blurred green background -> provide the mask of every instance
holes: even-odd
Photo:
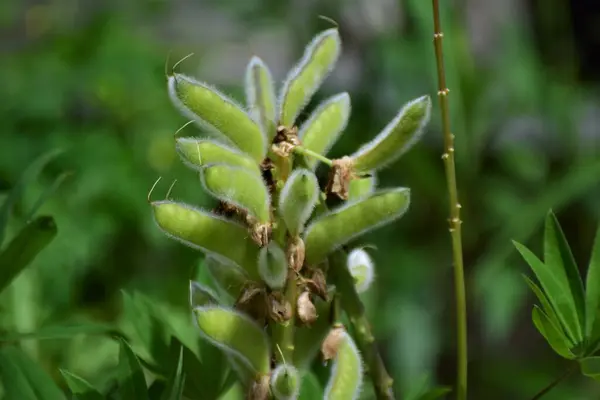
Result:
[[[139,290],[173,310],[186,311],[188,279],[196,274],[201,255],[164,237],[154,225],[146,194],[160,175],[153,198],[163,198],[174,179],[178,179],[171,196],[206,208],[215,204],[201,189],[196,175],[180,163],[174,149],[174,133],[187,121],[171,106],[166,91],[165,62],[170,53],[170,65],[190,52],[196,53],[177,69],[211,83],[243,102],[243,74],[248,59],[256,53],[269,64],[277,81],[282,81],[312,35],[331,26],[320,14],[338,22],[344,46],[341,61],[312,104],[340,91],[349,91],[353,110],[348,130],[329,155],[335,157],[349,153],[378,133],[405,102],[424,94],[435,96],[437,84],[432,39],[431,2],[423,0],[244,0],[155,0],[122,2],[114,0],[7,0],[0,2],[0,191],[10,188],[27,165],[41,154],[58,147],[65,150],[27,190],[13,212],[8,235],[21,225],[27,209],[64,172],[68,177],[40,211],[55,216],[60,235],[0,297],[0,331],[29,333],[51,322],[79,315],[97,321],[113,321],[121,316],[120,289]],[[600,213],[600,109],[598,60],[600,7],[592,1],[532,0],[464,0],[443,2],[446,60],[462,211],[469,307],[470,399],[525,399],[562,372],[566,363],[555,355],[530,322],[532,298],[520,274],[529,272],[510,243],[513,238],[540,251],[542,222],[549,207],[556,212],[584,272]],[[453,385],[455,375],[453,275],[447,222],[448,208],[442,154],[438,104],[422,143],[379,176],[381,186],[403,185],[412,188],[412,208],[402,220],[367,237],[376,247],[377,283],[364,298],[383,354],[399,393],[408,393],[428,377],[434,383]],[[68,368],[97,383],[115,360],[116,345],[108,339],[79,336],[70,340],[22,343],[28,352],[56,377],[58,368]],[[576,375],[551,393],[547,399],[599,399],[600,386]],[[182,135],[201,135],[195,126],[187,126]]]

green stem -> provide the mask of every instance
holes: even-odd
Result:
[[[334,162],[330,159],[322,155],[311,150],[305,148],[301,146],[297,146],[292,150],[296,153],[299,154],[316,159],[328,165],[328,166],[332,166]]]
[[[457,400],[465,400],[467,396],[467,320],[466,297],[461,234],[460,205],[458,198],[456,179],[454,145],[454,136],[451,132],[448,99],[449,90],[446,84],[442,44],[443,35],[441,25],[439,7],[439,0],[432,0],[434,25],[434,44],[437,68],[438,82],[438,96],[440,102],[445,149],[442,158],[445,164],[446,175],[450,204],[450,231],[452,243],[457,323],[457,349],[458,353],[457,378]]]
[[[576,371],[577,367],[577,364],[574,364],[567,369],[563,374],[559,376],[555,379],[548,385],[534,396],[530,400],[538,400],[549,392],[561,382],[565,379],[569,377],[572,373]]]

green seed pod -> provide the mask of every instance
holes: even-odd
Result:
[[[207,269],[212,280],[215,284],[218,291],[222,298],[226,298],[229,302],[233,302],[240,294],[244,286],[249,280],[246,272],[237,266],[219,262],[218,260],[212,257],[206,257],[204,264]]]
[[[351,274],[355,281],[355,285],[357,293],[363,293],[370,287],[374,279],[374,264],[368,253],[363,248],[359,248],[351,251],[348,256],[347,261],[347,266]]]
[[[259,250],[258,246],[249,238],[248,231],[244,226],[222,218],[213,214],[202,211],[185,204],[168,201],[152,202],[155,221],[164,233],[188,246],[198,249],[216,258],[221,262],[232,263],[246,271],[250,279],[259,279],[257,267],[257,261]]]
[[[279,201],[279,211],[282,216],[291,235],[296,236],[302,232],[305,224],[310,217],[312,213],[318,198],[319,190],[317,177],[311,171],[304,169],[297,169],[290,176],[280,194]]]
[[[195,307],[194,312],[202,336],[228,354],[232,354],[257,374],[267,375],[270,370],[270,352],[268,338],[264,331],[248,316],[235,310],[216,306]]]
[[[344,332],[337,351],[329,380],[324,395],[324,400],[351,400],[358,399],[360,394],[363,378],[363,367],[360,354],[351,336],[346,332]]]
[[[276,133],[275,121],[276,113],[276,99],[274,82],[270,71],[267,65],[258,57],[254,55],[246,68],[245,89],[248,106],[252,116],[261,126],[268,143],[272,141]]]
[[[239,167],[234,167],[224,164],[213,164],[206,167],[202,170],[201,179],[206,190],[220,200],[225,201],[245,210],[254,217],[261,223],[267,223],[270,219],[270,199],[268,190],[262,178],[257,175]]]
[[[366,197],[370,195],[375,191],[377,183],[377,179],[374,172],[370,172],[368,177],[353,179],[350,182],[348,196],[349,201],[355,201]]]
[[[429,96],[423,96],[406,104],[397,115],[383,130],[375,139],[363,146],[354,154],[350,157],[354,160],[354,169],[358,172],[366,172],[383,168],[396,160],[407,151],[420,139],[425,127],[429,120],[431,108],[431,100]]]
[[[290,365],[284,364],[277,366],[273,372],[271,378],[271,389],[274,396],[277,400],[296,400],[299,394],[300,384],[300,377],[297,369]]]
[[[265,247],[261,248],[258,260],[258,267],[259,273],[264,282],[272,289],[276,290],[284,288],[288,272],[288,267],[287,258],[285,252],[278,244],[272,241]]]
[[[185,115],[196,120],[209,129],[217,131],[234,144],[238,148],[252,157],[256,162],[260,162],[266,154],[267,146],[259,125],[234,101],[208,85],[181,74],[174,74],[168,78],[169,92],[173,102]]]
[[[303,147],[322,155],[326,155],[347,125],[350,113],[350,98],[347,92],[331,97],[321,104],[312,114],[309,120],[304,123],[300,129],[298,134]],[[317,160],[311,158],[306,160],[310,167],[314,169],[317,164]]]
[[[318,89],[326,77],[333,68],[339,57],[341,50],[341,41],[337,29],[333,28],[325,31],[315,37],[307,47],[301,59],[290,72],[285,82],[281,92],[279,101],[280,107],[279,123],[285,126],[289,127],[293,126],[296,118]]]
[[[246,169],[259,175],[261,174],[259,166],[252,158],[236,149],[214,141],[206,139],[184,138],[178,138],[176,141],[176,147],[177,151],[186,165],[193,169],[198,170],[210,164],[221,163]]]
[[[200,282],[190,281],[189,298],[190,307],[194,308],[199,306],[214,305],[218,304],[218,296],[214,293],[212,289],[199,283]]]
[[[315,265],[324,260],[331,252],[362,234],[389,223],[402,216],[409,207],[410,199],[410,190],[406,188],[397,188],[378,191],[366,198],[349,204],[325,214],[316,220],[305,231],[306,261],[309,265]]]

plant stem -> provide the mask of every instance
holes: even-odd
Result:
[[[317,153],[311,150],[305,148],[301,146],[296,146],[293,151],[298,154],[304,155],[318,160],[328,165],[328,166],[332,166],[333,164],[332,160]]]
[[[451,132],[448,99],[449,90],[446,84],[442,44],[443,35],[441,25],[439,7],[439,0],[432,0],[434,25],[434,44],[437,68],[438,82],[438,95],[440,103],[445,150],[442,156],[445,166],[450,204],[450,231],[452,243],[456,304],[457,326],[457,349],[458,353],[457,378],[457,400],[463,400],[467,399],[467,318],[465,284],[462,248],[460,210],[461,206],[458,200],[455,165],[454,146],[454,136]]]
[[[357,345],[363,357],[374,386],[376,397],[379,400],[384,399],[389,400],[394,399],[393,386],[393,380],[387,372],[377,348],[368,320],[365,314],[364,307],[356,291],[354,281],[350,273],[345,264],[346,260],[345,253],[340,250],[333,254],[330,258],[330,267],[329,271],[339,293],[341,305],[348,316],[353,329]]]
[[[541,398],[549,392],[561,382],[565,379],[569,377],[572,373],[576,371],[577,367],[577,364],[573,364],[562,374],[555,379],[548,385],[534,396],[530,400],[537,400]]]

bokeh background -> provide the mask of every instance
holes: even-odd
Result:
[[[213,84],[243,102],[242,80],[247,61],[255,53],[267,61],[279,83],[314,34],[332,25],[322,15],[339,23],[344,52],[336,69],[311,104],[343,90],[350,93],[353,111],[347,131],[329,155],[346,155],[379,132],[404,103],[423,94],[436,95],[435,61],[432,44],[431,2],[423,0],[243,0],[128,0],[5,0],[0,3],[0,190],[9,189],[24,169],[39,155],[57,147],[65,150],[28,189],[14,211],[10,227],[19,227],[27,208],[63,173],[67,178],[40,211],[55,216],[60,235],[0,298],[0,329],[5,332],[32,332],[50,321],[78,313],[102,322],[118,319],[120,290],[136,288],[175,311],[186,310],[187,281],[198,269],[200,254],[164,237],[155,226],[145,197],[158,176],[162,177],[152,196],[160,199],[177,178],[171,197],[207,207],[214,204],[201,189],[196,175],[182,166],[174,150],[174,134],[186,121],[169,102],[164,73],[168,54],[171,64],[191,52],[195,53],[177,69]],[[469,311],[470,399],[526,399],[566,369],[565,361],[557,357],[534,328],[530,318],[533,299],[520,275],[529,271],[512,246],[511,238],[525,243],[538,252],[542,243],[541,228],[545,214],[552,207],[559,217],[582,271],[586,270],[593,237],[600,215],[600,99],[599,94],[600,6],[592,0],[459,0],[443,2],[446,60],[462,210]],[[434,116],[421,143],[379,177],[381,186],[402,185],[412,188],[411,210],[402,220],[369,236],[378,270],[376,285],[364,298],[385,359],[395,379],[397,393],[407,394],[425,380],[442,385],[453,385],[455,373],[455,340],[451,254],[447,224],[448,206],[441,152],[439,109],[435,103]],[[66,367],[97,383],[114,360],[114,351],[109,339],[78,337],[58,342],[28,342],[23,345],[50,372]],[[549,394],[548,399],[599,399],[599,385],[576,375]],[[193,125],[181,134],[202,134]]]

